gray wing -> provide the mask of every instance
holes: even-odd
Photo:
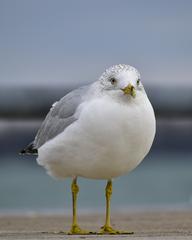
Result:
[[[81,87],[69,93],[53,105],[46,117],[37,133],[37,134],[33,143],[34,148],[38,149],[41,146],[46,142],[61,133],[67,127],[75,121],[76,119],[74,115],[78,106],[82,103],[83,99],[83,98],[86,94],[88,90],[90,85],[86,85],[88,86]]]

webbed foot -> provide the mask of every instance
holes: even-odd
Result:
[[[105,225],[102,227],[101,226],[101,230],[97,233],[102,235],[103,234],[110,234],[114,235],[119,234],[133,234],[133,232],[125,231],[121,231],[113,229],[111,226]]]
[[[96,232],[91,231],[83,230],[77,225],[72,225],[71,229],[68,233],[68,235],[85,235],[96,234]]]

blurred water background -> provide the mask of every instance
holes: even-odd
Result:
[[[190,26],[192,19],[192,1],[183,0],[167,1],[137,1],[114,0],[96,1],[27,0],[0,0],[0,7],[0,104],[0,212],[35,211],[57,211],[69,209],[71,205],[70,186],[70,179],[63,181],[57,181],[47,176],[44,169],[37,165],[35,157],[23,156],[18,155],[19,150],[34,139],[36,132],[52,103],[74,88],[83,84],[95,81],[106,68],[113,64],[126,63],[137,67],[141,73],[143,82],[156,112],[157,120],[157,132],[153,147],[150,153],[137,169],[128,175],[118,178],[114,183],[113,206],[117,208],[137,209],[141,207],[154,208],[160,207],[177,208],[192,208],[192,77],[192,30]],[[94,180],[80,179],[80,185],[79,206],[83,209],[103,209],[105,204],[104,192],[105,182]]]

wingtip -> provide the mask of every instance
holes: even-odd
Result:
[[[19,155],[37,155],[38,154],[38,150],[35,148],[34,147],[33,143],[29,144],[26,148],[22,149],[19,153]]]
[[[27,153],[26,152],[25,149],[21,149],[23,150],[19,151],[19,155],[23,155]]]

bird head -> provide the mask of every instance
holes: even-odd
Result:
[[[137,96],[138,91],[141,91],[143,88],[142,84],[140,80],[140,75],[138,71],[134,67],[127,65],[123,64],[119,64],[111,67],[106,70],[101,76],[99,80],[101,84],[103,89],[107,91],[113,91],[111,92],[117,91],[121,91],[124,95],[128,95],[134,98]]]

